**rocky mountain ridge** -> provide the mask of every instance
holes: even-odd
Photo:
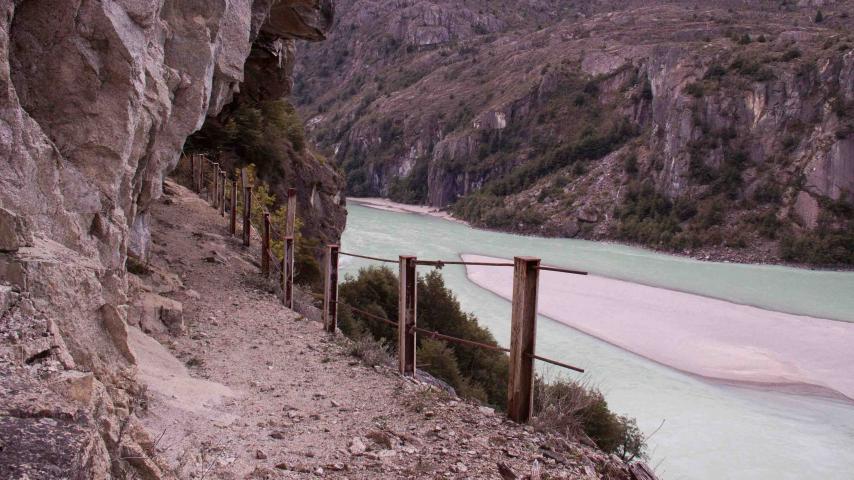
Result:
[[[363,15],[342,15],[328,42],[308,47],[296,68],[318,80],[294,89],[314,138],[348,174],[348,193],[446,208],[475,225],[529,234],[619,240],[712,258],[839,265],[854,262],[854,151],[852,145],[854,92],[850,2],[695,2],[691,1],[558,3],[538,2],[538,8],[501,9],[482,2],[397,2],[398,8],[381,10],[374,1],[341,2],[340,11],[375,12]]]

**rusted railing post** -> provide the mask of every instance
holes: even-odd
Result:
[[[297,196],[295,188],[289,188],[287,192],[287,196],[286,227],[285,236],[295,237],[296,217],[296,206]]]
[[[324,273],[324,291],[323,318],[324,330],[329,333],[335,333],[337,326],[338,302],[338,265],[339,245],[328,245],[326,253]]]
[[[524,423],[531,419],[533,400],[534,364],[538,283],[540,259],[529,257],[515,257],[512,306],[510,361],[507,413],[511,420]]]
[[[289,308],[293,308],[293,283],[294,279],[295,247],[296,213],[296,189],[290,187],[287,192],[287,204],[284,246],[284,261],[282,290],[283,292],[283,304]],[[336,254],[336,270],[337,268],[337,252]],[[334,333],[334,326],[332,331]]]
[[[268,277],[270,272],[271,259],[269,254],[270,250],[270,218],[269,213],[265,212],[263,215],[263,229],[261,246],[262,262],[262,274],[266,277]]]
[[[230,231],[231,235],[236,235],[236,224],[237,214],[236,210],[237,206],[237,180],[235,176],[231,180],[230,205]]]
[[[243,215],[243,243],[246,247],[250,246],[251,230],[251,214],[252,192],[252,186],[245,186],[243,193],[244,202]]]
[[[279,267],[279,275],[278,282],[282,289],[281,301],[284,306],[286,302],[285,281],[285,259],[283,254],[283,258],[280,260]]]
[[[416,308],[417,302],[416,283],[416,266],[417,258],[413,256],[399,256],[399,307],[398,330],[398,348],[399,370],[402,375],[413,376],[415,372],[416,360]]]
[[[196,168],[195,161],[195,155],[189,155],[185,157],[189,160],[190,170],[190,186],[191,190],[195,190],[195,172]]]
[[[198,179],[197,192],[201,197],[202,192],[204,179],[205,169],[205,163],[203,157],[199,156],[199,166]]]
[[[209,192],[209,202],[215,209],[218,195],[218,190],[219,164],[215,162],[212,165],[212,186]]]
[[[220,191],[219,212],[222,217],[226,216],[225,215],[226,193],[226,172],[221,170],[220,171]]]

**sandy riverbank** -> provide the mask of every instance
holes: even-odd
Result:
[[[394,202],[388,199],[375,197],[348,197],[346,201],[356,203],[363,206],[376,209],[400,213],[411,213],[431,216],[466,225],[470,225],[466,222],[454,217],[447,211],[434,207],[422,205],[413,205]]]
[[[775,312],[696,295],[596,276],[579,276],[543,271],[540,278],[539,313],[593,336],[662,364],[690,373],[721,381],[755,384],[802,393],[812,393],[854,399],[854,324]],[[466,266],[468,278],[478,285],[506,298],[512,295],[512,269],[474,266]],[[462,255],[466,261],[494,261],[499,259],[475,255]]]

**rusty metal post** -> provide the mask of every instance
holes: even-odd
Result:
[[[289,188],[287,192],[287,198],[286,227],[285,236],[295,237],[296,207],[297,196],[295,188]]]
[[[339,245],[328,245],[327,248],[325,261],[323,319],[324,330],[329,333],[335,333],[337,326],[338,302],[338,265]]]
[[[538,283],[540,259],[531,257],[514,257],[514,272],[511,329],[510,368],[509,373],[507,415],[511,420],[521,423],[529,422],[532,414],[534,374],[534,363],[536,326]]]
[[[244,188],[243,195],[244,200],[243,209],[243,243],[246,247],[250,246],[251,230],[251,214],[252,192],[252,187],[248,186]]]
[[[195,190],[195,172],[196,168],[195,163],[195,155],[189,155],[185,157],[189,160],[190,170],[190,186],[191,190]]]
[[[282,288],[282,292],[281,299],[282,304],[285,305],[286,301],[285,280],[285,260],[284,255],[280,262],[279,267],[279,276],[278,280],[279,284]]]
[[[293,298],[293,294],[295,246],[295,242],[293,236],[289,236],[284,238],[283,281],[282,287],[283,291],[283,303],[288,308],[294,308]],[[336,271],[335,278],[337,284],[337,249],[335,255],[335,267]],[[337,314],[336,316],[336,324],[337,322]]]
[[[231,181],[230,214],[230,231],[231,235],[236,235],[237,203],[237,180],[235,176]]]
[[[225,215],[226,193],[226,175],[225,171],[220,170],[220,192],[219,199],[220,197],[219,206],[219,212],[222,217],[226,216]]]
[[[218,180],[219,164],[215,162],[212,165],[212,186],[209,192],[209,203],[216,209],[216,202],[218,195]]]
[[[198,193],[200,197],[202,194],[205,170],[205,163],[201,156],[199,159],[199,166],[197,194]]]
[[[270,252],[270,220],[269,213],[265,212],[263,215],[263,230],[261,246],[262,254],[262,273],[265,277],[269,277],[271,260],[269,252]]]
[[[413,256],[399,256],[399,307],[398,330],[398,348],[399,370],[402,375],[411,376],[415,375],[416,361],[416,316],[417,296],[416,289],[416,270],[417,258]]]

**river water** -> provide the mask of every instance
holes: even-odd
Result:
[[[636,418],[640,429],[649,435],[650,463],[663,479],[754,479],[854,479],[854,405],[845,402],[711,382],[664,367],[544,317],[538,319],[537,353],[586,368],[584,376],[545,366],[540,371],[548,378],[564,375],[589,382],[602,390],[613,411]],[[421,215],[391,212],[364,207],[351,202],[341,250],[393,258],[400,254],[413,254],[423,259],[456,259],[467,253],[509,258],[520,255],[538,256],[547,264],[586,270],[593,274],[688,292],[784,312],[854,322],[854,273],[810,271],[785,267],[702,262],[615,244],[576,240],[529,237],[477,230],[458,223]],[[509,346],[510,302],[469,282],[462,266],[447,266],[442,270],[447,286],[454,291],[464,309],[474,313],[502,345]],[[352,275],[371,261],[342,256],[342,271]]]

